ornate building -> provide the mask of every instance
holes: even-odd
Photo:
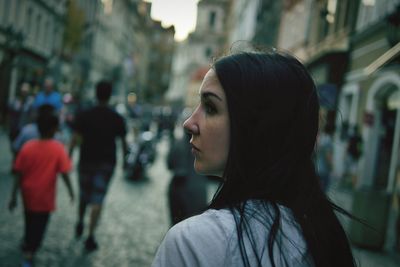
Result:
[[[231,4],[229,0],[201,0],[198,5],[198,11],[196,27],[194,32],[189,35],[187,39],[177,44],[173,60],[171,83],[167,93],[167,100],[182,104],[194,102],[190,99],[195,93],[189,91],[198,89],[197,85],[199,80],[198,73],[205,73],[201,70],[209,67],[213,58],[223,53],[228,33],[227,29],[229,8]],[[193,82],[197,86],[192,86]]]
[[[5,0],[0,0],[0,123],[4,118],[8,101],[12,100],[18,92],[17,89],[20,83],[27,81],[35,85],[39,86],[48,67],[49,61],[60,53],[62,46],[62,42],[64,30],[64,18],[66,11],[66,0],[55,1],[43,0],[17,0],[13,1]]]

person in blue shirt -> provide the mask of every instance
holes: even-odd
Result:
[[[37,94],[34,101],[33,106],[34,108],[38,108],[44,104],[48,104],[53,106],[55,109],[57,113],[59,113],[62,107],[62,98],[60,93],[54,90],[54,80],[50,77],[46,77],[43,87],[44,89]]]

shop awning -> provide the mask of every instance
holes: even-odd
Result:
[[[369,75],[373,73],[381,67],[387,63],[395,57],[400,54],[400,42],[397,43],[397,44],[383,54],[373,62],[364,69],[364,72],[367,74],[365,75]]]

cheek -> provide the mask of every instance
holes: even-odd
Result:
[[[229,132],[227,129],[227,125],[223,123],[222,123],[213,128],[209,133],[209,137],[208,139],[209,141],[207,145],[210,152],[209,156],[216,164],[220,165],[224,165],[226,162],[228,156],[229,148]]]

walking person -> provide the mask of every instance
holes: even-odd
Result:
[[[125,139],[126,131],[124,120],[121,116],[110,108],[108,104],[112,91],[112,84],[106,81],[100,81],[96,87],[96,96],[98,101],[98,105],[79,114],[77,116],[73,126],[74,133],[71,141],[70,152],[71,156],[75,146],[80,144],[79,171],[79,178],[80,198],[78,212],[78,220],[76,226],[76,237],[81,237],[84,229],[84,218],[87,207],[89,204],[91,209],[90,214],[89,233],[85,243],[86,250],[91,251],[97,249],[98,245],[95,239],[95,230],[99,220],[103,205],[104,200],[113,172],[116,162],[116,139],[121,139],[123,148],[124,155],[126,154],[127,148]]]
[[[9,132],[10,143],[12,143],[18,135],[23,127],[30,122],[31,118],[32,118],[33,98],[31,95],[31,88],[29,83],[25,82],[21,84],[19,93],[16,99],[11,102],[8,107]]]
[[[207,208],[207,177],[196,174],[193,167],[194,156],[191,152],[191,147],[189,143],[190,135],[186,133],[181,137],[176,139],[171,146],[168,156],[168,168],[172,171],[173,175],[168,190],[168,196],[171,224],[173,225],[191,216],[199,214]]]
[[[320,182],[321,187],[324,192],[327,192],[331,182],[331,174],[333,170],[333,138],[332,140],[333,127],[328,124],[326,124],[322,132],[318,134],[317,139],[317,147],[316,160],[317,172]]]
[[[351,133],[349,138],[347,147],[346,164],[346,170],[347,174],[351,177],[351,183],[353,188],[356,188],[357,183],[358,179],[358,162],[362,154],[363,145],[362,140],[362,139],[358,126],[354,126]]]
[[[194,167],[198,173],[221,177],[222,183],[206,212],[178,223],[169,230],[158,249],[152,266],[216,266],[355,266],[349,243],[334,211],[345,212],[329,201],[320,186],[313,161],[313,154],[318,128],[319,105],[315,84],[304,66],[291,55],[275,52],[243,52],[230,55],[217,60],[205,76],[199,91],[200,103],[183,126],[193,135],[190,141],[195,158]]]
[[[52,77],[49,76],[45,78],[45,79],[43,87],[43,90],[39,91],[34,100],[33,107],[38,109],[41,105],[45,104],[49,104],[53,106],[58,114],[59,114],[63,104],[62,102],[62,98],[60,93],[54,90],[54,81]]]
[[[71,162],[65,149],[63,144],[53,139],[55,133],[58,127],[58,121],[57,117],[53,115],[40,117],[37,121],[40,134],[40,139],[35,139],[26,143],[18,154],[13,166],[13,170],[16,176],[9,205],[10,212],[14,210],[17,204],[17,193],[20,188],[23,201],[25,221],[25,233],[22,248],[24,255],[24,266],[32,266],[34,255],[39,248],[43,239],[51,212],[55,211],[56,180],[57,174],[61,172],[63,180],[66,184],[71,201],[75,198],[68,173],[71,168]]]

